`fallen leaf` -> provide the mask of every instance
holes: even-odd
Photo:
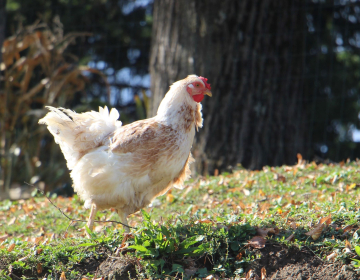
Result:
[[[66,280],[65,272],[62,272],[59,279],[62,280]]]
[[[203,220],[198,220],[193,223],[196,224],[203,223],[208,224],[213,224],[214,222],[208,219],[201,219]]]
[[[248,241],[248,245],[249,245],[254,248],[259,249],[264,248],[265,246],[266,240],[261,236],[255,236],[250,240]]]
[[[311,230],[308,232],[304,234],[310,236],[313,238],[313,240],[317,240],[320,236],[322,232],[322,231],[325,226],[324,224],[319,224]]]
[[[299,153],[297,153],[298,164],[301,163],[301,162],[303,158],[301,154]]]
[[[320,224],[326,223],[328,225],[332,224],[331,223],[331,214],[328,216],[320,219],[319,224],[322,223]]]
[[[351,250],[352,247],[349,241],[347,240],[345,240],[345,247]]]
[[[34,241],[35,245],[38,245],[41,240],[43,240],[44,237],[42,236],[37,237],[35,239],[35,243]]]
[[[240,261],[242,259],[243,255],[242,251],[241,253],[240,251],[236,256],[236,260]]]
[[[337,254],[338,253],[334,252],[332,253],[325,258],[329,261],[334,259],[337,255]]]
[[[293,221],[290,225],[291,228],[295,230],[296,228],[297,230],[297,224],[294,222]]]
[[[240,201],[238,203],[241,209],[244,210],[246,209],[246,207],[244,203]]]
[[[10,236],[7,234],[0,236],[0,242],[4,241]]]
[[[265,196],[265,194],[263,190],[259,189],[259,195],[261,196]]]
[[[265,236],[276,234],[276,229],[274,228],[257,228],[256,230],[258,235],[263,237],[267,237]]]
[[[295,176],[298,170],[298,168],[294,168],[293,172],[293,176]]]
[[[266,274],[267,276],[266,271],[265,267],[264,266],[262,269],[261,267],[261,280],[266,280]]]
[[[295,238],[295,234],[291,234],[287,239],[286,237],[286,241],[293,242]]]
[[[348,225],[346,226],[342,229],[344,233],[348,231],[349,231],[354,228],[354,225]],[[1,242],[1,238],[0,240]]]
[[[320,219],[318,223],[313,229],[306,233],[304,234],[310,236],[313,238],[313,240],[317,240],[320,236],[322,232],[325,227],[325,223],[326,225],[330,225],[331,223],[331,215],[328,216]]]
[[[274,175],[274,179],[281,182],[285,183],[286,181],[286,179],[283,175],[275,173]]]
[[[259,276],[251,269],[246,273],[246,280],[251,280],[249,279],[254,280],[260,280]]]
[[[174,200],[174,195],[173,195],[170,193],[168,193],[166,197],[166,201],[170,203],[172,203]]]
[[[9,252],[10,252],[14,249],[16,245],[14,243],[10,245],[9,246],[7,250]]]
[[[37,265],[37,273],[40,274],[42,273],[43,269],[42,265],[43,264],[39,263]]]
[[[16,220],[16,217],[13,217],[13,219],[12,217],[8,223],[9,226],[14,224]]]

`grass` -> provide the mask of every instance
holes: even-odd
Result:
[[[199,177],[186,183],[188,188],[181,190],[174,189],[165,195],[154,200],[151,206],[129,217],[130,225],[137,228],[131,230],[131,235],[124,237],[121,225],[109,223],[98,223],[90,238],[85,237],[84,223],[70,221],[44,198],[37,194],[28,201],[0,201],[0,279],[37,279],[46,277],[50,279],[90,279],[102,276],[99,264],[111,258],[126,257],[133,265],[132,269],[137,278],[190,278],[216,275],[223,277],[245,276],[252,263],[260,257],[259,250],[270,242],[298,248],[307,248],[323,261],[343,262],[351,265],[354,270],[358,270],[360,247],[359,213],[360,181],[360,161],[325,165],[305,162],[300,159],[297,166],[265,167],[260,171],[250,171],[240,168],[217,176]],[[76,197],[70,198],[53,198],[54,203],[72,218],[86,220],[88,213],[82,206],[82,202]],[[116,211],[108,210],[97,214],[97,220],[117,220]]]

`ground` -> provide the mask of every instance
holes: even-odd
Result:
[[[360,179],[360,161],[327,165],[305,162],[300,158],[298,165],[273,168],[267,167],[260,171],[248,171],[240,167],[231,173],[215,174],[215,176],[198,177],[187,183],[185,190],[174,190],[157,199],[146,209],[129,217],[130,224],[133,228],[130,235],[125,235],[121,224],[105,222],[117,219],[115,209],[98,212],[96,228],[89,238],[85,235],[84,222],[69,219],[86,220],[89,211],[83,208],[83,202],[76,196],[69,198],[58,197],[46,198],[40,193],[33,193],[31,199],[14,201],[7,200],[0,202],[0,279],[109,279],[130,279],[167,278],[182,279],[201,278],[210,279],[235,277],[239,279],[359,279],[360,249],[359,205],[360,187],[357,183]]]

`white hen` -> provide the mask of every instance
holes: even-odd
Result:
[[[211,96],[210,87],[205,78],[192,75],[173,84],[162,101],[155,117],[135,122],[124,126],[118,121],[119,113],[115,108],[109,112],[107,108],[99,108],[99,112],[93,111],[79,114],[67,109],[47,107],[50,111],[39,123],[46,124],[62,151],[64,155],[74,183],[74,189],[85,202],[85,208],[92,208],[87,225],[91,230],[97,209],[115,208],[123,224],[128,225],[127,216],[150,204],[154,198],[167,192],[171,186],[182,187],[184,180],[190,176],[189,164],[193,161],[190,151],[195,133],[195,128],[202,127],[201,102],[205,94]]]

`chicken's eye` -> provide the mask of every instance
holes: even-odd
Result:
[[[198,83],[195,84],[196,87],[200,87],[200,84]]]

